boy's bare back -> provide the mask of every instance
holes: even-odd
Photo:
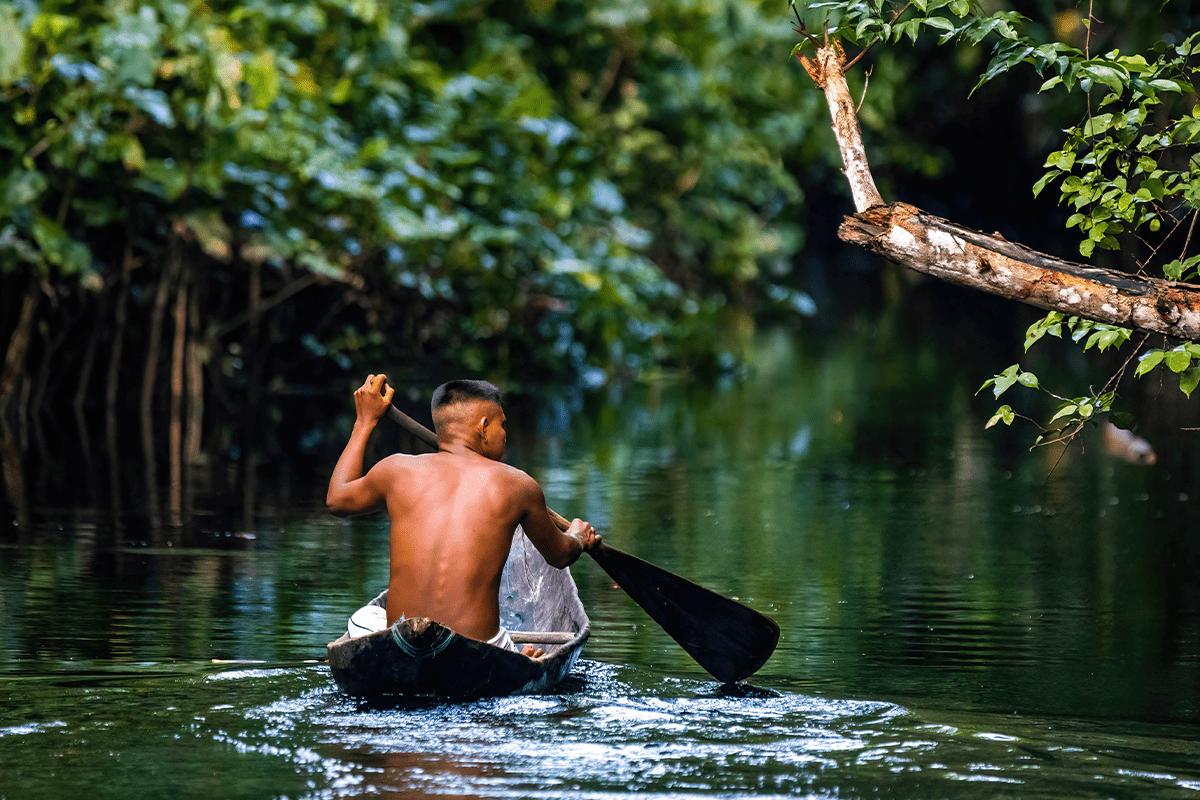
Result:
[[[393,455],[379,462],[365,475],[360,471],[367,438],[391,401],[391,388],[380,394],[384,376],[371,376],[355,393],[357,419],[349,441],[332,475],[326,503],[334,514],[357,514],[385,503],[391,520],[390,572],[387,617],[389,625],[402,616],[432,618],[468,637],[486,641],[499,631],[499,581],[517,524],[551,565],[562,568],[601,540],[589,524],[576,518],[565,533],[559,531],[549,516],[542,490],[528,474],[500,462],[506,442],[504,410],[494,401],[469,398],[435,410],[440,452],[423,455]]]
[[[499,630],[498,592],[500,579],[515,529],[529,511],[529,504],[520,502],[522,495],[528,498],[533,480],[523,473],[479,455],[441,452],[427,455],[390,457],[376,466],[387,486],[386,501],[391,523],[391,563],[388,602],[388,624],[402,617],[425,616],[438,621],[465,635],[485,641]]]

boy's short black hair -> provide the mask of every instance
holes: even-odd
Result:
[[[463,380],[450,381],[441,385],[434,391],[431,403],[431,410],[436,415],[439,410],[454,404],[470,400],[482,400],[502,404],[503,392],[496,386],[490,382],[479,380]]]

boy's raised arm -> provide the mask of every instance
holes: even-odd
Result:
[[[364,476],[362,470],[367,442],[378,421],[390,406],[394,391],[392,387],[384,385],[386,375],[372,375],[354,393],[356,419],[350,438],[333,471],[327,493],[327,506],[331,513],[340,516],[364,512],[376,507],[385,500],[383,487],[372,481],[370,475]]]

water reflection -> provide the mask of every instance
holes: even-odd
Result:
[[[924,369],[942,392],[917,392],[907,383],[879,392],[880,365],[864,357],[859,341],[814,357],[781,338],[763,342],[755,381],[734,387],[656,387],[629,400],[630,416],[604,414],[524,456],[523,463],[546,463],[543,479],[569,504],[562,511],[596,520],[612,543],[774,614],[785,631],[779,651],[758,677],[785,685],[822,686],[851,695],[868,686],[870,696],[1002,711],[1185,721],[1200,720],[1200,675],[1195,644],[1200,638],[1200,590],[1189,576],[1200,564],[1200,542],[1189,534],[1192,507],[1168,468],[1129,465],[1092,446],[1014,456],[969,407],[972,391],[951,365],[924,364],[918,352],[893,352],[887,369],[913,375]],[[613,625],[598,645],[611,657],[694,675],[652,629],[606,609]],[[588,605],[610,601],[599,587],[587,596]]]
[[[706,387],[667,382],[614,394],[596,408],[549,416],[542,429],[514,408],[510,460],[536,474],[557,510],[595,521],[611,543],[771,614],[784,630],[779,650],[752,682],[771,691],[728,697],[593,564],[573,569],[594,626],[579,672],[557,695],[448,706],[369,705],[338,694],[319,660],[352,611],[386,582],[387,526],[381,518],[334,521],[318,506],[333,454],[311,472],[232,467],[210,470],[184,494],[184,525],[148,519],[137,469],[110,475],[96,492],[71,491],[70,468],[33,470],[0,446],[8,503],[0,520],[0,797],[58,798],[66,787],[91,797],[164,796],[277,797],[419,796],[620,797],[630,795],[985,797],[1181,797],[1200,793],[1200,544],[1192,533],[1197,480],[1174,445],[1147,466],[1108,457],[1099,438],[1066,454],[1027,450],[1007,433],[981,431],[989,409],[973,406],[977,375],[919,345],[866,332],[813,351],[787,337],[763,339],[748,382]]]

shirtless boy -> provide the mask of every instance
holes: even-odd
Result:
[[[498,594],[502,571],[518,524],[549,564],[562,569],[602,540],[590,524],[575,518],[564,534],[552,523],[541,487],[525,472],[500,462],[507,441],[500,389],[484,381],[451,381],[435,390],[431,407],[439,446],[437,453],[417,455],[398,454],[385,458],[363,475],[362,469],[367,439],[390,405],[394,392],[381,375],[370,375],[354,393],[356,420],[349,441],[332,474],[327,496],[328,510],[340,516],[362,513],[385,503],[391,521],[390,574],[386,614],[387,625],[405,617],[428,617],[468,637],[515,648],[500,627]],[[533,658],[539,653],[530,645],[520,652]]]

